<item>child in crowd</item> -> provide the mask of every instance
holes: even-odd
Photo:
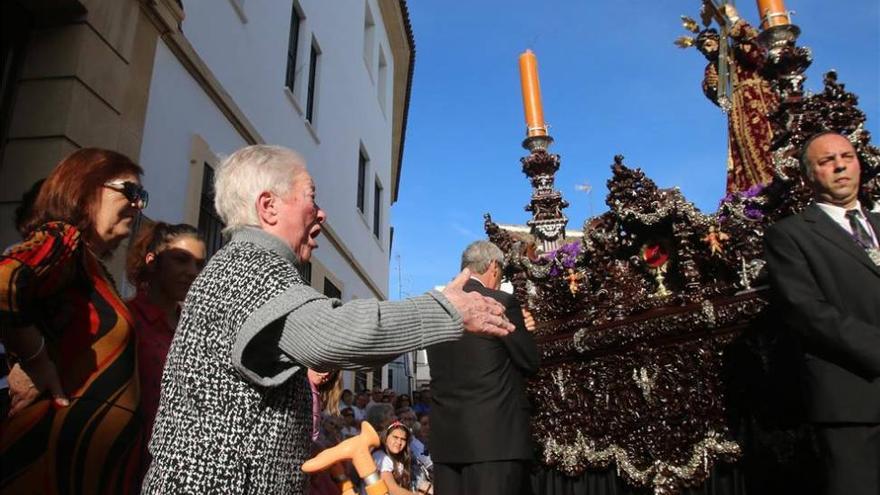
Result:
[[[382,435],[382,446],[372,454],[381,478],[387,484],[389,495],[417,495],[433,493],[429,484],[421,485],[414,492],[413,487],[414,477],[412,471],[412,459],[409,444],[412,436],[408,428],[401,422],[395,421],[386,428]]]

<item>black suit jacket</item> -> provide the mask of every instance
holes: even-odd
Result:
[[[802,345],[807,411],[807,418],[816,422],[843,422],[880,423],[880,270],[847,232],[816,205],[811,205],[801,213],[782,220],[771,226],[765,233],[766,260],[780,313]],[[880,215],[869,213],[868,218],[876,233],[880,236]]]
[[[464,286],[465,292],[475,291],[499,301],[506,307],[506,316],[517,328],[504,338],[474,335],[467,332],[460,340],[434,345],[427,349],[430,368],[432,398],[430,452],[433,461],[441,463],[469,463],[534,458],[530,430],[530,412],[525,390],[525,377],[535,373],[539,365],[538,353],[533,337],[525,328],[520,307],[513,296],[500,291],[488,289],[472,278]]]

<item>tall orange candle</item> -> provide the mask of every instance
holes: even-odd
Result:
[[[790,24],[790,18],[784,4],[784,0],[757,0],[757,5],[762,29],[767,29],[771,27]]]
[[[531,50],[527,50],[519,56],[522,95],[527,127],[527,136],[547,136],[547,130],[543,114],[537,65],[537,60],[535,55]]]

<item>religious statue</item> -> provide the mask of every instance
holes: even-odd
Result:
[[[723,252],[723,243],[729,239],[729,235],[719,229],[716,230],[715,226],[710,226],[707,235],[701,239],[707,244],[710,250],[711,256],[720,256]]]
[[[769,115],[776,111],[779,101],[778,96],[762,73],[767,51],[757,42],[758,31],[738,16],[734,6],[725,3],[720,13],[712,1],[705,1],[702,8],[702,17],[705,28],[701,32],[693,19],[683,17],[685,28],[696,34],[696,38],[682,37],[675,42],[680,48],[694,46],[710,61],[705,69],[702,87],[707,98],[728,113],[728,137],[727,192],[745,191],[754,185],[771,183],[773,176],[773,163],[771,149],[773,135]],[[716,29],[707,27],[714,16],[721,27],[721,37]]]
[[[570,293],[574,296],[578,293],[579,288],[578,287],[579,280],[583,279],[583,274],[577,272],[572,268],[568,268],[568,272],[566,276],[566,280],[568,281]]]

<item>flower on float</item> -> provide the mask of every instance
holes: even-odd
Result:
[[[558,276],[563,274],[570,268],[575,268],[577,259],[581,252],[581,243],[579,240],[567,243],[554,250],[548,252],[541,256],[553,264],[549,271],[550,276]]]
[[[643,246],[642,253],[642,258],[649,267],[656,269],[664,265],[669,260],[669,253],[659,244],[647,245]]]

